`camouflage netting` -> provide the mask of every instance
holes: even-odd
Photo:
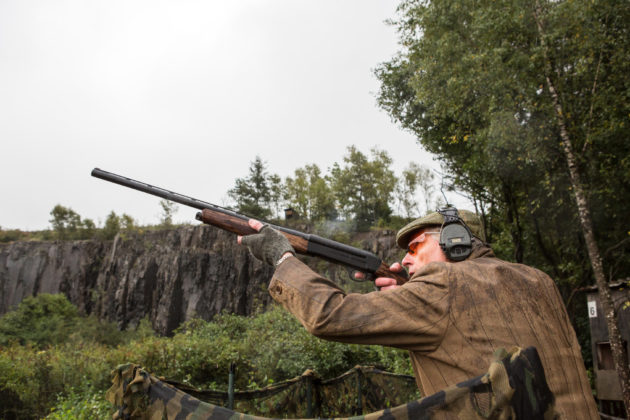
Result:
[[[382,371],[373,367],[358,366],[334,379],[322,380],[311,370],[307,370],[302,376],[259,390],[234,393],[234,411],[274,417],[316,417],[350,416],[378,410],[387,407],[392,407],[420,397],[414,378],[408,375],[398,375]],[[202,391],[171,381],[163,381],[200,400],[219,406],[228,406],[228,393],[210,390]]]
[[[514,348],[510,352],[500,351],[486,374],[469,380],[430,396],[391,408],[385,408],[387,404],[407,392],[409,377],[402,375],[392,375],[370,368],[356,368],[333,380],[320,381],[310,373],[283,383],[260,390],[235,393],[235,409],[264,416],[289,417],[303,416],[310,412],[312,416],[341,418],[361,407],[362,412],[375,410],[354,419],[439,419],[443,418],[467,420],[480,419],[556,419],[553,396],[547,385],[541,363],[536,350],[530,347],[524,350]],[[227,405],[227,393],[212,391],[199,391],[187,387],[185,392],[149,374],[136,365],[120,365],[113,373],[113,384],[106,397],[118,408],[113,419],[203,419],[224,420],[233,419],[262,420],[266,418],[237,412],[220,406]],[[217,403],[204,402],[196,397]],[[400,392],[397,387],[404,384]],[[363,391],[357,394],[359,388]]]

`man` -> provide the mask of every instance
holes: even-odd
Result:
[[[249,224],[260,233],[238,238],[256,257],[277,267],[268,289],[272,297],[295,315],[309,332],[323,339],[360,344],[377,344],[408,349],[418,385],[424,395],[429,395],[485,372],[496,349],[535,346],[539,353],[549,386],[556,399],[556,408],[564,419],[599,419],[586,374],[578,343],[557,288],[547,275],[531,267],[498,260],[484,241],[485,237],[480,219],[469,211],[460,211],[454,218],[444,213],[432,213],[405,226],[397,234],[397,244],[408,251],[401,263],[409,270],[410,280],[399,287],[393,279],[379,278],[375,282],[381,291],[365,294],[347,294],[330,281],[320,276],[294,257],[293,250],[284,235],[251,219]],[[441,235],[447,226],[469,231],[471,244],[463,260],[457,252],[448,258],[440,244]],[[403,269],[396,263],[390,269],[397,271]]]

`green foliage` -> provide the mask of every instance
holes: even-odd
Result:
[[[435,178],[432,172],[428,169],[412,161],[402,173],[402,176],[396,186],[395,191],[400,207],[398,213],[409,219],[414,218],[435,210],[438,206],[433,204],[434,185],[433,183]],[[420,210],[419,204],[415,197],[419,188],[423,199],[424,211]]]
[[[28,233],[20,230],[16,229],[5,230],[0,227],[0,243],[28,240]]]
[[[68,239],[85,239],[93,236],[96,228],[94,222],[90,219],[82,219],[73,209],[57,204],[50,213],[52,217],[49,221],[55,234],[57,239],[65,240]]]
[[[382,83],[378,103],[406,128],[415,133],[425,148],[439,156],[451,174],[454,185],[469,194],[486,217],[489,238],[494,242],[505,231],[510,235],[502,245],[509,259],[525,262],[547,269],[561,282],[566,278],[556,269],[568,261],[586,261],[584,247],[570,187],[566,162],[560,145],[555,112],[545,86],[543,53],[533,14],[536,4],[540,5],[546,41],[550,45],[556,80],[575,150],[583,151],[579,169],[586,174],[593,215],[603,249],[614,248],[607,257],[607,267],[614,267],[611,278],[628,276],[630,243],[623,243],[625,232],[617,227],[630,225],[630,215],[624,209],[625,198],[630,194],[626,182],[630,161],[630,147],[627,142],[630,111],[626,87],[629,82],[628,38],[630,5],[622,1],[545,1],[521,0],[489,1],[453,0],[430,2],[402,1],[397,25],[403,48],[397,57],[379,67],[377,74]],[[578,269],[578,282],[584,284],[591,277],[588,263]]]
[[[236,179],[234,187],[227,192],[238,212],[264,220],[282,218],[282,208],[290,207],[296,210],[298,222],[309,222],[338,221],[351,222],[351,229],[365,231],[374,226],[389,226],[391,217],[412,217],[420,214],[416,193],[421,192],[423,203],[427,209],[432,205],[434,177],[429,170],[411,162],[399,179],[391,169],[392,159],[385,151],[373,148],[369,157],[353,146],[349,146],[341,164],[337,163],[326,174],[315,164],[309,164],[295,170],[293,175],[283,180],[277,174],[269,173],[266,164],[258,155],[250,165],[248,177]],[[24,232],[17,230],[0,230],[0,243],[18,240],[43,240],[55,238],[65,240],[89,239],[112,240],[120,233],[124,234],[141,230],[136,221],[127,214],[118,215],[112,210],[107,216],[102,227],[97,227],[91,219],[84,219],[70,208],[58,205],[51,211],[52,232]],[[161,213],[159,226],[143,227],[149,229],[169,228],[173,226],[173,217],[178,209],[176,204],[167,200],[160,200]],[[393,212],[395,196],[398,202],[397,215]]]
[[[112,210],[108,215],[102,229],[97,233],[96,237],[105,240],[112,240],[119,232],[123,232],[127,233],[140,230],[135,221],[131,216],[125,214],[119,216]]]
[[[407,352],[373,346],[347,345],[320,340],[312,336],[284,309],[277,307],[256,316],[221,315],[211,322],[194,319],[182,325],[172,337],[156,337],[145,319],[135,331],[115,332],[115,326],[76,315],[77,311],[62,298],[45,296],[36,303],[31,302],[2,318],[21,319],[20,328],[13,328],[7,344],[0,347],[0,417],[37,418],[109,418],[109,405],[103,401],[103,392],[110,386],[110,371],[117,365],[129,362],[140,364],[152,373],[203,388],[226,389],[230,363],[237,364],[236,389],[256,388],[300,375],[308,368],[313,368],[325,378],[335,376],[359,364],[371,364],[398,373],[412,373]],[[49,318],[76,320],[73,328],[67,328],[71,322],[56,324],[50,328],[61,328],[65,333],[54,334],[55,338],[22,340],[25,330],[41,330],[44,307]]]
[[[630,105],[627,88],[630,84],[630,2],[619,0],[501,0],[497,1],[447,0],[436,1],[404,0],[399,7],[400,16],[395,23],[400,35],[402,49],[394,59],[381,65],[376,72],[381,84],[378,103],[406,129],[414,133],[425,148],[439,157],[450,174],[452,185],[470,196],[485,219],[488,237],[499,257],[540,267],[553,276],[566,300],[578,288],[592,283],[592,273],[579,223],[565,156],[561,146],[557,117],[545,78],[545,64],[552,65],[552,81],[559,95],[573,148],[580,154],[578,164],[587,192],[600,249],[605,250],[604,261],[611,280],[630,276],[630,243],[622,226],[630,226],[630,215],[625,204],[630,198],[627,179],[630,172]],[[581,324],[586,313],[576,306],[568,309],[575,323]],[[543,25],[540,34],[533,16],[536,9]],[[542,51],[543,38],[549,50]]]
[[[6,314],[0,318],[0,345],[7,345],[14,341],[23,345],[27,344],[42,349],[52,345],[86,339],[92,342],[109,345],[115,345],[124,341],[125,337],[113,324],[101,321],[93,317],[82,317],[75,306],[71,304],[63,294],[40,294],[34,297],[27,297],[18,305],[17,309]]]
[[[70,388],[69,393],[59,395],[56,405],[51,409],[51,413],[44,418],[51,420],[73,420],[112,419],[113,409],[112,404],[105,399],[105,393],[102,391],[95,391],[91,389],[80,389]]]
[[[237,364],[236,388],[255,388],[300,375],[308,368],[312,368],[325,378],[340,374],[358,364],[376,364],[385,368],[407,373],[412,372],[405,352],[392,353],[386,360],[381,360],[380,347],[349,345],[321,340],[309,334],[293,316],[280,307],[275,307],[255,317],[245,317],[234,315],[220,315],[210,322],[195,319],[183,324],[171,339],[154,337],[132,344],[136,359],[151,371],[170,378],[202,387],[216,387],[223,388],[227,386],[229,367],[232,362]]]
[[[429,170],[411,162],[399,180],[391,168],[393,159],[384,151],[373,148],[369,157],[354,146],[349,146],[343,160],[343,164],[335,163],[325,175],[317,164],[309,164],[295,170],[292,176],[287,177],[284,182],[275,174],[269,175],[265,164],[259,156],[251,163],[249,177],[236,179],[236,186],[227,193],[235,201],[238,211],[253,216],[263,218],[280,216],[281,203],[293,209],[301,221],[318,222],[343,220],[352,222],[352,230],[368,231],[371,226],[388,225],[393,213],[394,195],[399,202],[397,216],[411,217],[419,215],[418,204],[416,194],[420,191],[426,208],[433,206],[434,176]]]
[[[42,347],[64,341],[74,325],[79,315],[77,310],[67,299],[64,295],[41,294],[36,297],[28,297],[23,300],[15,311],[5,314],[0,320],[0,345],[7,345],[10,340],[17,340],[20,344],[31,343],[37,346]]]
[[[87,339],[78,342],[59,344],[41,350],[30,345],[22,346],[15,344],[0,348],[0,401],[4,401],[0,409],[0,417],[40,418],[50,413],[52,407],[56,405],[59,397],[67,394],[72,389],[92,389],[103,391],[107,389],[110,383],[110,371],[125,354],[115,348],[92,342]]]
[[[250,165],[248,177],[236,179],[234,188],[228,191],[228,195],[236,202],[238,211],[250,216],[264,219],[271,216],[270,203],[271,192],[270,185],[271,181],[277,181],[276,176],[270,181],[270,176],[267,171],[266,164],[258,155]]]
[[[178,211],[178,207],[176,203],[165,199],[161,199],[159,203],[162,210],[161,217],[161,227],[169,228],[173,226],[173,218],[174,214]]]
[[[7,229],[7,230],[0,228],[0,243],[4,243],[16,241],[35,241],[52,240],[55,236],[53,231],[48,230],[38,231],[24,231],[17,229]]]
[[[0,227],[0,243],[16,241],[39,241],[56,239],[61,240],[75,240],[92,239],[111,240],[120,232],[127,232],[136,231],[140,229],[135,220],[127,214],[123,214],[119,216],[113,211],[109,213],[102,228],[97,227],[93,220],[87,218],[83,218],[72,209],[61,205],[56,205],[50,212],[51,217],[50,221],[52,230],[48,230],[28,232],[15,229],[11,230],[5,230]]]
[[[331,170],[330,176],[332,188],[340,207],[341,213],[347,216],[352,216],[359,230],[366,230],[380,219],[386,220],[391,216],[392,210],[389,204],[397,181],[396,177],[391,169],[392,160],[386,152],[375,148],[371,150],[372,159],[370,159],[354,146],[349,146],[347,155],[343,157],[344,165],[334,164]]]
[[[337,212],[335,198],[332,190],[327,179],[322,176],[320,168],[315,164],[307,165],[303,168],[299,168],[294,171],[294,177],[287,177],[285,182],[286,190],[285,194],[287,205],[297,211],[300,217],[314,222],[324,220],[333,220],[337,218]]]

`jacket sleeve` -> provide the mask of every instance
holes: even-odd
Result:
[[[379,344],[416,351],[431,352],[438,347],[449,323],[448,271],[444,264],[436,263],[427,265],[421,273],[416,273],[413,278],[399,288],[362,294],[347,294],[333,283],[317,274],[296,258],[288,258],[277,269],[269,286],[270,295],[296,316],[308,331],[318,337],[329,340],[361,344]]]

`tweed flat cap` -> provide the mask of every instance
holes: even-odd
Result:
[[[429,227],[438,227],[442,225],[444,221],[444,217],[439,212],[432,212],[423,217],[417,219],[411,222],[399,230],[396,238],[396,242],[400,248],[407,249],[408,243],[410,238],[417,230]],[[482,220],[477,214],[467,210],[458,210],[459,217],[461,218],[468,227],[473,235],[484,242],[485,242],[485,235]]]

